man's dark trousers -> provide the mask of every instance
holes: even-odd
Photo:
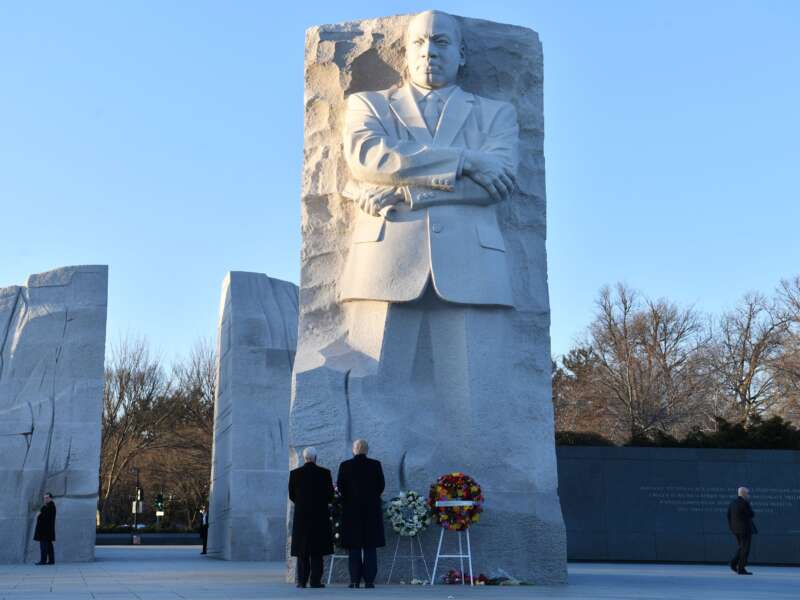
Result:
[[[305,587],[309,582],[313,586],[318,586],[321,582],[323,571],[323,557],[320,555],[310,555],[306,554],[297,558],[297,583]]]
[[[373,584],[377,574],[377,551],[375,547],[371,547],[363,548],[359,547],[349,549],[349,565],[350,579],[351,583],[360,583],[362,579],[367,584]]]
[[[40,562],[44,564],[54,564],[54,546],[52,541],[40,541]]]
[[[737,551],[730,563],[731,568],[740,573],[745,572],[751,543],[752,534],[747,533],[745,534],[736,534],[736,536],[738,547]]]

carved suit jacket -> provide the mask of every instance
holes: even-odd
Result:
[[[432,136],[426,126],[410,86],[381,91],[355,93],[348,98],[344,136],[344,152],[353,180],[348,185],[400,187],[405,195],[405,202],[375,218],[359,210],[340,286],[340,300],[372,300],[406,302],[419,299],[430,279],[438,296],[447,301],[464,304],[513,306],[504,240],[498,224],[494,202],[483,188],[461,174],[464,150],[471,149],[496,154],[516,171],[518,160],[518,128],[515,110],[511,104],[474,95],[456,87],[445,102],[437,129]]]

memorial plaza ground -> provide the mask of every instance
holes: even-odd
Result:
[[[778,567],[753,567],[753,577],[736,576],[723,566],[694,565],[616,564],[572,563],[569,567],[569,583],[563,586],[483,587],[471,589],[458,586],[380,586],[374,590],[350,590],[341,584],[334,584],[328,588],[299,590],[283,582],[283,565],[279,563],[224,562],[200,556],[198,547],[97,547],[97,562],[44,567],[29,565],[0,565],[0,600],[217,600],[288,599],[316,597],[334,599],[355,598],[432,600],[550,598],[573,599],[628,599],[665,600],[701,598],[705,600],[742,598],[752,600],[800,597],[800,568]]]

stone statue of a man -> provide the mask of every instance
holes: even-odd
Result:
[[[467,93],[455,84],[459,69],[466,61],[459,24],[452,16],[437,12],[423,12],[412,20],[407,31],[406,48],[409,81],[399,88],[353,94],[348,99],[343,150],[353,178],[346,193],[358,201],[361,209],[341,286],[341,299],[410,302],[421,298],[429,284],[440,299],[458,304],[513,306],[503,239],[493,205],[506,199],[514,189],[518,157],[518,126],[513,105]]]
[[[480,483],[486,498],[485,511],[471,535],[474,564],[479,573],[501,569],[523,580],[551,583],[565,579],[565,532],[558,499],[553,426],[545,233],[541,47],[535,33],[525,28],[451,16],[437,11],[411,16],[396,16],[311,28],[306,35],[306,141],[303,180],[303,240],[299,330],[288,443],[296,466],[302,446],[316,446],[324,463],[333,464],[348,457],[351,440],[367,438],[384,468],[387,498],[407,489],[425,493],[440,474],[463,470]]]
[[[485,392],[486,382],[501,376],[508,360],[503,340],[510,321],[504,317],[514,306],[504,241],[496,215],[496,204],[508,200],[515,188],[519,135],[516,112],[511,104],[467,93],[456,84],[459,69],[466,63],[459,21],[447,14],[430,11],[413,17],[406,32],[407,82],[394,89],[354,93],[348,98],[343,136],[344,154],[352,177],[344,193],[360,205],[338,295],[347,313],[347,350],[340,358],[347,367],[351,425],[360,433],[381,441],[384,461],[396,465],[401,488],[415,471],[423,482],[445,470],[473,463],[474,447],[467,441],[475,438],[499,399]],[[447,430],[448,436],[437,451],[436,435]],[[408,411],[425,410],[425,418],[417,421]],[[405,431],[414,422],[414,431]]]

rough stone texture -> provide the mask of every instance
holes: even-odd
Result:
[[[298,464],[298,452],[308,444],[318,447],[320,464],[336,471],[339,461],[349,457],[351,440],[362,436],[370,441],[371,455],[383,462],[387,480],[386,499],[405,488],[425,492],[439,474],[458,469],[466,471],[483,485],[487,502],[482,521],[472,531],[475,572],[491,574],[501,569],[519,578],[540,583],[563,582],[566,576],[565,532],[558,498],[550,378],[549,306],[545,246],[545,179],[543,149],[542,52],[537,34],[529,29],[473,19],[461,19],[468,58],[460,84],[467,92],[511,102],[516,108],[520,130],[518,189],[511,199],[496,206],[512,280],[514,310],[442,308],[449,332],[466,337],[458,371],[447,373],[448,357],[436,352],[430,341],[434,319],[424,325],[415,352],[392,354],[394,338],[380,344],[388,330],[385,302],[338,303],[339,283],[359,209],[341,194],[350,178],[341,145],[346,97],[357,91],[384,89],[400,83],[404,70],[404,35],[409,15],[309,28],[306,35],[305,92],[305,156],[302,184],[302,257],[299,344],[295,364],[290,429],[290,467]],[[379,580],[385,578],[396,538],[389,534],[387,548],[381,553]],[[430,565],[439,530],[429,530],[423,540]],[[394,380],[376,376],[389,360],[400,375]],[[395,569],[395,577],[408,578],[406,561]],[[361,319],[353,320],[352,305],[359,304]],[[469,315],[483,311],[488,312],[471,324]],[[404,336],[394,323],[392,337]]]
[[[209,520],[208,555],[228,560],[281,560],[285,551],[285,524],[288,471],[288,419],[292,369],[297,341],[298,289],[294,284],[256,273],[230,272],[223,281],[218,339],[217,395],[215,405],[215,424]]]
[[[55,558],[57,562],[94,560],[95,516],[97,507],[107,303],[108,271],[107,266],[75,266],[30,276],[26,286],[0,287],[0,482],[0,563],[15,563],[38,560],[40,546],[32,540],[37,515],[45,492],[52,492],[57,508]]]

